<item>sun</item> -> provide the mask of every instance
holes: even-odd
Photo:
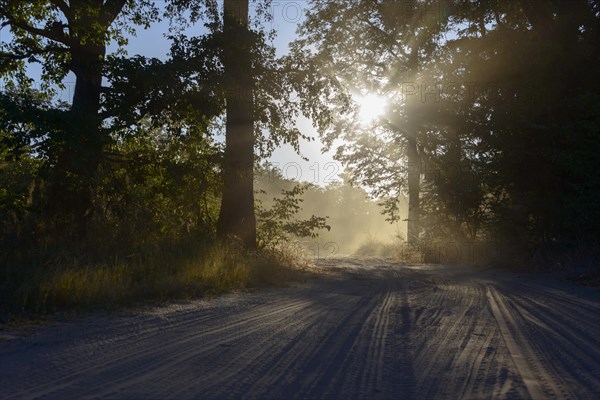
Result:
[[[369,94],[356,98],[356,102],[359,106],[358,115],[360,122],[364,124],[369,124],[376,120],[380,117],[385,113],[388,102],[386,97],[375,94]]]

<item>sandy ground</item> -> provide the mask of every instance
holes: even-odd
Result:
[[[292,286],[249,293],[234,293],[209,301],[203,300],[104,315],[93,315],[38,328],[31,332],[3,332],[0,342],[0,399],[35,398],[53,399],[104,398],[149,399],[305,398],[345,399],[532,398],[589,399],[600,398],[600,291],[579,288],[548,277],[522,276],[500,271],[479,271],[471,268],[432,266],[403,266],[381,260],[345,258],[322,260],[323,278]]]

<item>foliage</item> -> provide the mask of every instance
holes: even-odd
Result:
[[[372,242],[382,246],[387,246],[397,240],[403,240],[406,229],[397,223],[389,224],[381,213],[381,209],[364,189],[352,185],[346,175],[343,181],[333,181],[324,186],[304,184],[299,185],[297,181],[286,179],[278,169],[267,167],[260,168],[256,175],[257,199],[259,205],[258,214],[262,213],[266,210],[275,210],[277,202],[285,198],[273,196],[282,193],[290,193],[299,188],[303,189],[302,196],[294,199],[298,201],[296,206],[301,206],[294,215],[289,215],[296,211],[292,208],[285,210],[291,221],[309,222],[317,216],[327,216],[327,224],[331,229],[320,229],[317,237],[309,236],[302,238],[297,235],[283,235],[285,240],[280,240],[279,250],[286,249],[291,253],[307,258],[325,258],[341,254],[352,255],[366,242]],[[406,200],[401,198],[401,208],[406,207]],[[377,250],[373,248],[369,255],[377,255]],[[363,248],[365,256],[369,252],[369,248]],[[259,234],[262,230],[259,223]],[[401,215],[406,215],[403,209]],[[274,235],[277,239],[282,236]]]
[[[62,81],[72,67],[70,50],[78,46],[93,45],[103,45],[112,41],[122,48],[127,44],[126,34],[135,34],[135,25],[147,27],[158,18],[158,10],[154,2],[146,0],[111,0],[104,3],[76,2],[70,5],[62,1],[52,0],[19,1],[3,0],[0,4],[0,18],[3,27],[10,25],[12,40],[2,44],[2,62],[0,66],[0,73],[9,73],[8,77],[15,77],[20,84],[33,82],[27,77],[25,68],[27,63],[40,63],[43,69],[42,80],[45,89],[52,90],[50,84],[57,84],[62,89]]]
[[[293,239],[310,237],[315,239],[318,235],[317,231],[323,229],[331,230],[330,226],[326,224],[327,218],[313,215],[307,219],[301,220],[293,219],[300,212],[303,199],[298,197],[302,195],[310,186],[309,184],[295,185],[291,190],[281,189],[282,197],[273,199],[273,205],[268,209],[262,208],[259,202],[257,209],[257,215],[259,248],[276,248]]]

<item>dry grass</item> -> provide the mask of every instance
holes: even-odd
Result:
[[[109,308],[152,300],[184,299],[207,295],[213,295],[236,289],[282,284],[299,278],[301,274],[294,266],[296,261],[278,254],[251,254],[224,244],[201,245],[196,249],[178,252],[166,251],[143,260],[125,260],[102,264],[87,265],[77,259],[57,259],[49,262],[27,265],[4,265],[0,283],[0,318],[5,321],[15,317],[47,314],[66,309]]]

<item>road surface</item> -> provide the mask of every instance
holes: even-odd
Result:
[[[441,399],[525,398],[600,399],[600,298],[598,289],[579,288],[548,277],[520,276],[507,272],[452,266],[406,266],[381,260],[342,258],[321,261],[322,277],[289,287],[229,294],[216,299],[177,303],[166,306],[87,316],[38,328],[34,332],[4,331],[0,346],[0,399],[42,398],[51,399],[97,398],[106,399],[226,399],[230,398],[267,399]]]

